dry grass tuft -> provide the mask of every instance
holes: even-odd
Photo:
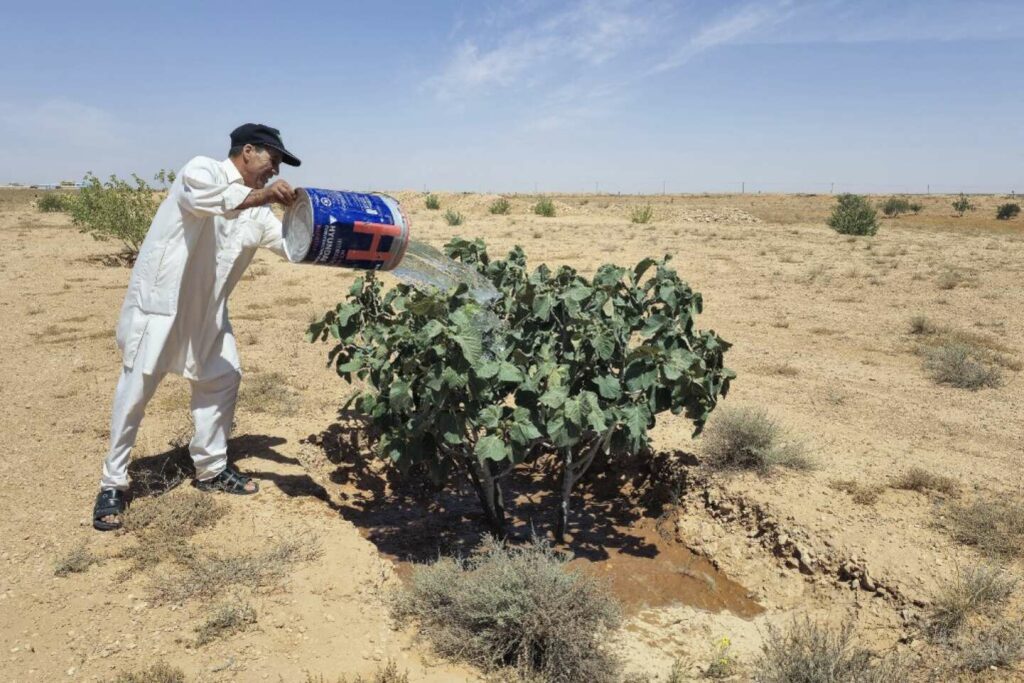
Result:
[[[799,620],[795,619],[784,632],[769,626],[767,637],[762,645],[762,655],[754,664],[754,680],[760,683],[892,683],[909,680],[909,670],[901,660],[893,656],[880,657],[873,652],[856,646],[853,641],[853,625],[848,621],[836,630],[807,619]]]
[[[256,611],[251,605],[236,596],[230,600],[210,607],[210,613],[202,625],[196,628],[196,645],[201,646],[213,641],[247,629],[256,622]]]
[[[201,552],[190,550],[179,554],[176,558],[185,570],[180,573],[163,573],[152,578],[151,591],[155,600],[162,603],[180,603],[192,598],[210,599],[219,596],[224,590],[237,586],[244,586],[255,590],[273,585],[283,579],[293,564],[318,557],[319,549],[314,539],[303,538],[280,541],[268,547],[257,550],[236,550],[227,555],[213,552]]]
[[[917,335],[930,335],[939,332],[939,327],[930,319],[926,316],[921,314],[911,317],[909,333]]]
[[[787,440],[778,424],[761,409],[741,408],[716,412],[704,437],[704,452],[711,466],[723,469],[751,469],[766,475],[775,466],[804,470],[813,468],[813,464],[802,445],[792,440]]]
[[[993,623],[975,630],[958,644],[959,652],[958,663],[961,668],[973,673],[1002,668],[1007,669],[1012,667],[1024,658],[1024,622],[1007,619],[998,619]]]
[[[389,660],[387,664],[383,667],[378,669],[373,675],[368,678],[358,675],[351,679],[346,676],[341,676],[335,679],[334,683],[411,683],[407,673],[399,671],[397,664],[393,661]],[[330,683],[330,681],[322,676],[315,676],[308,674],[305,683]]]
[[[1002,569],[986,565],[979,565],[958,571],[953,582],[945,586],[933,597],[924,631],[932,641],[947,642],[952,640],[973,615],[992,615],[1008,601],[1016,586],[1016,579]]]
[[[949,512],[949,529],[957,542],[977,547],[985,555],[1001,558],[1012,558],[1024,555],[1024,503],[1012,497],[1004,497],[997,499],[979,499],[967,505],[961,505],[951,508]]]
[[[1003,384],[1000,368],[989,364],[985,355],[979,352],[977,348],[966,344],[951,342],[926,350],[924,365],[935,383],[972,390],[984,388],[997,388]]]
[[[891,485],[893,489],[915,491],[921,493],[928,491],[933,491],[949,495],[956,495],[958,491],[957,481],[952,478],[942,475],[935,474],[921,467],[912,467],[894,480]]]
[[[88,570],[92,565],[101,563],[104,559],[96,555],[83,544],[80,544],[58,559],[54,568],[54,576],[63,577],[73,573],[82,573]]]
[[[159,662],[135,671],[122,672],[114,679],[112,683],[185,683],[186,679],[184,672],[163,662]]]
[[[864,484],[855,480],[835,480],[830,483],[830,487],[836,490],[842,491],[852,496],[853,502],[863,505],[874,505],[878,500],[881,494],[885,490],[885,486],[878,484]]]
[[[250,411],[258,413],[266,413],[279,416],[288,416],[293,415],[297,412],[299,405],[299,399],[295,392],[289,385],[284,375],[278,372],[270,372],[257,374],[243,381],[239,394],[239,405]]]
[[[181,561],[192,552],[187,540],[202,529],[213,526],[225,513],[225,508],[211,496],[194,491],[180,491],[140,500],[131,506],[122,517],[124,530],[134,535],[138,539],[136,544],[121,551],[119,556],[133,562],[132,570],[143,570],[167,560]]]
[[[619,625],[619,607],[601,583],[587,573],[565,569],[566,560],[537,538],[529,546],[510,546],[491,540],[481,545],[469,559],[440,558],[435,564],[417,567],[407,587],[394,598],[393,612],[397,620],[414,619],[419,630],[442,656],[469,662],[492,672],[509,666],[527,677],[548,681],[599,683],[616,681],[619,673],[616,661],[600,647],[607,632]]]

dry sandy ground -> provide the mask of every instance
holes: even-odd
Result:
[[[1022,495],[1024,388],[1019,371],[1004,370],[1004,386],[975,392],[936,385],[926,376],[908,323],[915,314],[1002,343],[1012,358],[1023,359],[1024,232],[1020,218],[1007,224],[991,219],[1000,197],[977,198],[980,210],[963,218],[949,217],[949,197],[927,197],[922,215],[884,221],[876,238],[845,238],[826,228],[823,219],[834,199],[826,196],[554,197],[559,216],[545,219],[528,211],[535,197],[512,197],[511,216],[491,216],[486,209],[493,197],[441,194],[442,212],[425,210],[420,193],[397,194],[412,215],[414,235],[439,247],[451,236],[483,237],[495,255],[521,243],[532,263],[569,264],[588,274],[603,262],[630,264],[647,255],[671,254],[683,278],[704,295],[705,313],[698,322],[734,344],[726,363],[739,374],[725,406],[763,407],[807,447],[818,468],[772,476],[706,474],[707,482],[689,497],[675,523],[678,542],[708,556],[750,591],[766,612],[752,619],[680,605],[637,610],[614,644],[633,669],[663,678],[677,657],[706,663],[714,641],[727,635],[740,662],[754,657],[767,627],[804,613],[837,621],[851,614],[872,646],[891,648],[907,631],[904,614],[978,556],[936,528],[948,500],[886,488],[873,505],[858,504],[831,485],[838,479],[883,485],[913,465],[956,478],[964,497]],[[325,348],[301,340],[309,318],[342,299],[353,273],[287,264],[269,253],[260,255],[232,298],[231,310],[245,368],[243,390],[269,378],[281,394],[242,394],[232,451],[240,466],[263,481],[255,499],[223,499],[229,514],[196,542],[224,550],[303,537],[320,550],[315,558],[296,563],[283,581],[244,594],[258,613],[254,628],[197,648],[193,630],[206,616],[203,601],[159,602],[152,597],[152,580],[168,567],[126,574],[127,561],[114,557],[132,544],[131,535],[100,535],[89,524],[120,359],[112,335],[129,270],[101,263],[116,247],[77,233],[64,215],[36,213],[28,191],[0,193],[0,350],[0,407],[4,437],[0,460],[0,679],[6,681],[109,680],[115,673],[163,658],[199,681],[303,681],[306,675],[366,674],[391,658],[416,681],[477,680],[476,673],[437,660],[407,632],[388,622],[384,599],[398,581],[391,563],[342,510],[352,490],[330,480],[330,466],[307,438],[327,430],[349,388],[323,367]],[[150,465],[168,460],[187,425],[186,383],[170,377],[160,388],[144,423],[135,460]],[[669,417],[656,427],[656,447],[702,453],[685,422]],[[81,544],[107,560],[83,573],[54,577],[55,562]],[[796,538],[822,559],[805,573],[779,555],[778,532]],[[850,589],[839,581],[835,565],[852,560],[885,590]],[[772,548],[755,535],[734,508],[758,509],[777,526]],[[630,224],[631,207],[653,203],[654,223]],[[450,207],[465,214],[465,224],[449,228],[441,214]]]

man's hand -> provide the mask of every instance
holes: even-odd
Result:
[[[276,202],[288,206],[295,200],[295,190],[285,180],[277,180],[267,187],[260,189],[252,190],[245,200],[235,207],[237,211],[257,206],[261,206]]]

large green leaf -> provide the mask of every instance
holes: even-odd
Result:
[[[474,449],[474,452],[480,460],[504,461],[509,455],[509,451],[504,442],[498,435],[485,435],[478,440]]]

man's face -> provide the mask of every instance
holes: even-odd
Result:
[[[268,148],[261,148],[251,145],[246,145],[243,150],[242,158],[244,167],[241,171],[245,185],[257,189],[261,189],[267,185],[271,178],[278,174],[283,155],[278,151]]]

